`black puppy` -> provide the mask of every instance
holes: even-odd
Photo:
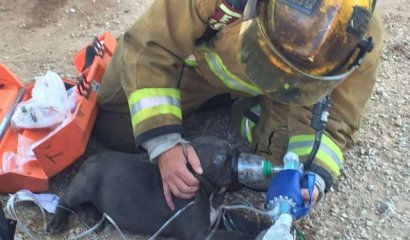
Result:
[[[157,165],[138,159],[137,155],[115,152],[107,152],[90,157],[84,162],[76,176],[66,192],[60,200],[59,204],[71,209],[85,202],[92,202],[100,212],[108,214],[120,228],[137,234],[152,235],[176,212],[170,210],[166,204],[163,194],[162,182],[159,170]],[[200,188],[196,195],[193,199],[187,200],[173,198],[177,211],[193,201],[198,201],[189,207],[179,216],[162,232],[161,236],[188,240],[205,239],[211,233],[210,210],[209,196],[213,193],[218,192],[222,189],[229,186],[231,182],[230,169],[230,164],[227,158],[230,148],[227,142],[211,137],[204,137],[195,139],[192,143],[197,153],[204,171],[203,175],[196,175],[200,182]],[[48,231],[55,234],[63,231],[67,225],[69,213],[62,208],[58,208],[56,213],[48,227]],[[239,231],[227,231],[219,230],[214,233],[212,239],[234,240],[243,239],[252,239],[256,237]]]

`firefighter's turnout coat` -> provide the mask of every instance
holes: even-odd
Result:
[[[217,0],[157,0],[119,40],[114,56],[104,76],[99,97],[99,104],[102,109],[114,112],[130,114],[136,146],[152,138],[171,133],[182,133],[182,122],[184,114],[193,110],[209,99],[223,93],[229,93],[236,97],[250,97],[260,95],[239,66],[236,55],[242,15],[227,8]],[[352,146],[358,138],[358,130],[365,105],[370,96],[375,83],[377,65],[381,47],[381,28],[379,15],[375,13],[372,17],[368,34],[372,36],[376,44],[374,50],[368,54],[359,69],[342,82],[331,94],[332,105],[328,124],[312,167],[325,181],[327,190],[339,174],[344,162],[342,151],[347,147]],[[308,156],[313,146],[315,131],[310,127],[311,117],[311,106],[286,106],[261,96],[261,108],[256,110],[260,116],[258,124],[245,123],[242,129],[255,148],[256,152],[261,154],[274,161],[279,161],[286,150],[295,152],[302,158]],[[214,37],[200,44],[196,43],[210,24],[219,30]],[[223,10],[224,16],[215,18],[215,12]]]

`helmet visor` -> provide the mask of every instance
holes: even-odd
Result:
[[[279,102],[291,105],[310,105],[317,102],[327,95],[356,69],[357,65],[350,68],[345,72],[336,75],[322,76],[310,74],[301,70],[284,57],[272,44],[260,21],[257,17],[243,21],[241,28],[240,37],[241,41],[237,53],[237,60],[244,70],[249,79],[266,95]]]

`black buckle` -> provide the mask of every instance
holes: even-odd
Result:
[[[322,131],[325,129],[327,122],[327,118],[323,118],[326,116],[323,116],[324,112],[329,112],[331,106],[330,101],[330,97],[328,94],[327,96],[313,106],[312,112],[311,127],[316,131]]]
[[[374,43],[372,37],[367,37],[369,38],[364,38],[360,40],[357,46],[357,47],[360,50],[356,58],[352,64],[349,68],[349,69],[355,66],[359,66],[363,63],[364,57],[365,57],[367,53],[372,51],[374,47]]]

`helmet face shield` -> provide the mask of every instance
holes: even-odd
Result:
[[[249,78],[266,95],[279,102],[292,105],[310,105],[316,103],[329,93],[339,84],[354,71],[357,67],[352,68],[346,72],[338,75],[330,76],[317,76],[302,71],[288,61],[274,48],[270,42],[264,41],[265,36],[262,28],[261,30],[256,17],[243,22],[241,33],[241,39],[242,41],[237,53],[238,62],[243,65],[242,67]]]
[[[240,34],[240,42],[237,54],[237,59],[248,78],[266,95],[279,102],[292,105],[310,105],[319,101],[335,88],[357,68],[357,64],[350,67],[346,67],[351,60],[360,39],[354,36],[354,41],[343,37],[348,34],[337,29],[335,33],[331,32],[321,35],[313,33],[310,40],[307,36],[306,43],[302,43],[283,40],[283,36],[274,37],[285,30],[289,19],[281,16],[268,20],[266,16],[274,14],[273,6],[276,1],[250,0],[250,4],[244,13],[245,19],[242,24]],[[340,52],[336,52],[327,45],[326,41],[335,42],[334,38],[339,41],[347,41]],[[296,26],[293,33],[285,33],[289,35],[305,34],[318,29],[303,30],[304,26]],[[275,3],[288,11],[299,11],[295,13],[287,13],[295,16],[303,15],[298,9],[293,9],[283,3]],[[300,17],[303,18],[311,18],[315,21],[324,22],[318,16],[323,13],[312,14]],[[311,52],[318,55],[306,54],[306,57],[294,53],[307,52],[305,48],[299,51],[305,45],[312,48]],[[316,42],[317,38],[326,44],[318,44],[312,47],[309,41]],[[333,24],[339,26],[341,20],[335,19]],[[307,63],[310,59],[320,59],[316,62]],[[284,19],[284,23],[272,23]],[[274,30],[267,28],[271,26],[277,27]],[[333,26],[324,26],[330,30]],[[296,17],[292,23],[299,20]],[[256,7],[261,3],[263,7]],[[251,14],[256,10],[258,14]],[[333,54],[340,57],[330,56]],[[302,30],[307,31],[301,34]],[[299,21],[307,22],[303,19]],[[335,69],[343,69],[343,71]]]

